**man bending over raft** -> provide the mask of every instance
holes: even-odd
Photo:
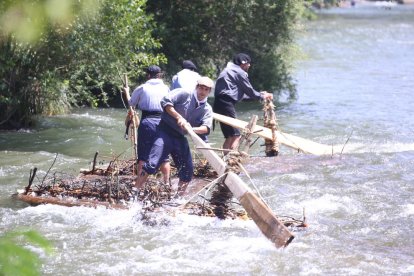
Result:
[[[161,101],[161,105],[164,110],[161,117],[161,121],[157,129],[156,138],[150,152],[148,161],[144,163],[142,172],[137,178],[135,188],[142,189],[149,174],[155,174],[161,162],[171,155],[177,167],[179,179],[177,195],[180,196],[184,195],[186,189],[193,176],[193,163],[191,153],[188,142],[185,136],[184,126],[189,123],[195,132],[202,138],[209,134],[212,123],[212,108],[207,102],[207,98],[214,84],[210,78],[206,77],[202,77],[197,81],[197,85],[194,91],[190,91],[180,88],[172,90],[168,96],[164,97]]]

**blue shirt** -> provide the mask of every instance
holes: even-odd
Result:
[[[215,97],[228,96],[236,102],[242,100],[245,95],[252,99],[259,99],[262,97],[260,93],[253,88],[248,78],[248,74],[239,66],[231,62],[229,62],[224,70],[220,74],[216,82],[215,87]]]
[[[158,111],[162,112],[163,110],[160,102],[162,98],[168,95],[169,89],[167,85],[165,85],[162,79],[155,78],[147,81],[143,84],[137,87],[133,92],[130,100],[129,101],[129,106],[134,106],[138,109],[146,111]]]
[[[168,106],[173,106],[176,111],[184,118],[185,118],[190,125],[194,127],[205,126],[207,127],[208,131],[205,135],[209,134],[212,124],[212,109],[206,100],[202,102],[198,102],[196,98],[195,92],[189,91],[182,88],[178,88],[173,90],[165,97],[161,100],[161,104],[164,110]],[[170,115],[164,111],[161,117],[161,121],[165,122],[169,126],[178,134],[184,135],[185,133],[177,124],[177,120]]]

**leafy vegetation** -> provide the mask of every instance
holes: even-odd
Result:
[[[127,73],[133,82],[142,82],[144,68],[151,64],[161,65],[169,77],[179,70],[183,59],[193,59],[204,74],[214,78],[236,52],[246,52],[253,58],[253,65],[249,73],[254,86],[258,89],[279,93],[286,91],[295,97],[295,86],[291,77],[293,41],[297,23],[301,18],[307,0],[242,0],[238,1],[126,0],[111,1],[107,0],[5,0],[0,3],[0,109],[0,128],[18,128],[31,125],[34,116],[40,114],[57,114],[69,111],[72,106],[105,106],[113,97],[119,97],[120,73]]]
[[[151,32],[154,28],[153,19],[145,13],[145,0],[125,0],[111,1],[101,0],[96,7],[99,11],[86,13],[82,10],[78,10],[73,16],[72,21],[64,26],[57,24],[44,24],[40,35],[36,43],[23,39],[15,32],[7,32],[3,28],[0,33],[0,97],[0,127],[7,128],[17,128],[31,124],[33,115],[40,114],[55,114],[68,111],[71,106],[77,106],[81,105],[96,106],[107,103],[109,97],[116,95],[120,81],[119,72],[127,72],[132,79],[136,79],[143,75],[143,68],[151,64],[158,64],[166,61],[165,56],[154,53],[160,47],[160,43],[152,37]],[[7,1],[0,4],[0,10],[7,12],[0,16],[3,20],[8,15],[8,11],[21,7],[24,1],[19,1],[12,5]],[[37,1],[33,0],[27,2],[34,5],[38,3],[53,3],[53,1]],[[40,11],[38,15],[41,19],[43,15]]]
[[[339,6],[341,2],[344,2],[344,0],[313,0],[311,3],[313,7],[319,9],[324,8],[328,8],[332,7]]]
[[[246,52],[253,58],[253,66],[250,72],[252,81],[256,88],[276,92],[289,91],[293,97],[295,88],[290,76],[291,62],[290,47],[292,46],[295,29],[303,11],[303,1],[297,0],[284,0],[274,1],[270,0],[210,1],[182,1],[168,0],[162,1],[148,0],[148,10],[153,13],[160,27],[155,32],[156,36],[161,38],[163,46],[162,50],[168,58],[169,62],[166,72],[175,73],[180,67],[182,60],[191,59],[197,63],[203,73],[215,77],[231,58],[238,52]]]
[[[27,231],[16,231],[8,232],[0,237],[0,275],[40,275],[39,271],[41,263],[37,255],[32,251],[22,245],[24,243],[34,245],[42,249],[47,253],[52,253],[52,247],[50,243],[37,232],[32,230]]]

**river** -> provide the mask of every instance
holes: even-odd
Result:
[[[41,275],[202,275],[414,275],[414,185],[414,123],[411,109],[414,105],[414,6],[393,6],[389,9],[375,4],[361,5],[353,8],[333,9],[319,13],[318,19],[305,25],[306,31],[299,36],[298,42],[307,58],[298,63],[294,76],[298,84],[298,101],[280,104],[277,109],[280,128],[285,132],[326,144],[344,145],[344,154],[331,157],[301,154],[284,147],[277,158],[253,157],[246,167],[261,193],[276,214],[301,218],[304,207],[309,226],[306,230],[293,232],[296,237],[286,249],[277,249],[266,239],[252,221],[223,220],[183,215],[161,215],[157,218],[165,223],[153,227],[144,225],[139,218],[140,206],[135,206],[127,211],[46,205],[31,207],[12,199],[10,195],[27,184],[30,168],[38,167],[40,176],[47,171],[58,153],[53,170],[76,174],[80,168],[89,167],[95,151],[99,151],[102,160],[123,152],[130,154],[130,142],[123,139],[125,109],[78,109],[71,115],[42,118],[35,129],[9,133],[0,133],[0,233],[17,228],[28,227],[37,230],[54,244],[55,253],[49,256],[39,251],[43,263]],[[262,114],[258,103],[244,103],[239,106],[241,118],[247,120],[254,114]],[[260,141],[252,148],[253,156],[264,156]],[[211,136],[211,142],[222,144],[221,132],[216,131]]]

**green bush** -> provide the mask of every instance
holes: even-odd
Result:
[[[229,1],[180,1],[168,0],[162,1],[148,0],[148,9],[154,16],[160,27],[154,33],[162,39],[163,50],[169,61],[167,71],[171,76],[180,68],[182,60],[191,59],[197,63],[203,74],[209,75],[214,78],[232,57],[239,52],[245,52],[251,55],[254,64],[249,72],[252,83],[259,89],[277,92],[287,91],[293,96],[295,92],[295,85],[290,75],[292,66],[292,53],[290,49],[293,44],[295,31],[303,12],[304,0],[251,0]]]
[[[39,271],[41,263],[37,255],[23,245],[24,243],[36,246],[44,250],[48,253],[52,252],[51,244],[37,232],[32,230],[26,231],[16,231],[8,232],[1,236],[0,237],[0,275],[8,276],[9,275],[15,276],[22,275],[40,275]]]
[[[151,64],[158,64],[166,61],[165,57],[156,53],[161,44],[150,34],[154,27],[152,17],[145,13],[145,0],[99,0],[95,10],[88,8],[89,13],[85,17],[85,11],[75,4],[70,6],[77,12],[71,12],[65,25],[54,23],[43,10],[47,10],[47,4],[56,4],[55,1],[31,1],[18,1],[14,4],[10,1],[0,3],[0,22],[8,16],[10,10],[17,9],[38,11],[37,15],[45,24],[35,25],[35,30],[42,30],[35,40],[26,39],[18,34],[18,29],[7,30],[4,28],[0,29],[0,61],[2,65],[0,69],[0,128],[18,128],[24,126],[30,126],[34,115],[42,114],[49,115],[68,111],[70,107],[86,105],[93,107],[106,104],[109,98],[119,93],[120,72],[128,74],[132,80],[136,81],[143,76],[143,69]],[[67,2],[79,2],[74,0],[61,0]]]

